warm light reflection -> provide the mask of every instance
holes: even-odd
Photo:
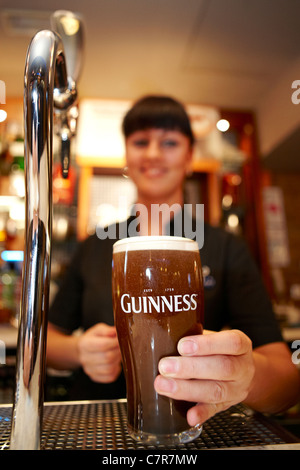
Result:
[[[239,219],[237,215],[235,214],[230,214],[227,220],[228,226],[231,228],[237,228],[239,224]]]
[[[5,121],[7,117],[7,113],[6,111],[1,109],[0,112],[0,122],[1,122]]]
[[[228,194],[227,194],[223,196],[222,202],[222,206],[224,209],[228,209],[232,206],[233,200],[232,196]]]
[[[229,120],[228,122],[226,119],[222,119],[218,121],[216,125],[217,129],[222,132],[226,132],[229,128],[230,126]]]
[[[24,202],[20,202],[20,203],[15,204],[10,207],[9,214],[10,219],[17,221],[21,221],[25,219],[25,204]]]
[[[11,186],[12,190],[16,195],[20,197],[24,197],[25,195],[25,186],[24,173],[20,171],[16,171],[11,174],[10,181]]]
[[[77,19],[71,16],[65,16],[60,19],[60,20],[62,24],[66,35],[70,36],[76,34],[80,26],[80,21]]]

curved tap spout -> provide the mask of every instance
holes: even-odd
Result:
[[[61,101],[61,109],[68,109],[76,98],[75,88],[69,86],[67,75],[63,45],[60,37],[51,31],[41,31],[35,35],[29,46],[25,65],[24,116],[26,206],[26,233],[21,306],[16,369],[16,386],[12,418],[11,441],[11,449],[35,450],[40,448],[40,441],[42,417],[46,342],[47,318],[50,275],[52,212],[52,158],[53,116],[53,88],[59,89],[64,97]]]

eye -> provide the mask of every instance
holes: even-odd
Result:
[[[147,139],[143,138],[141,138],[133,140],[133,145],[137,147],[146,147],[148,144],[149,143]]]
[[[178,144],[177,140],[173,139],[166,139],[162,141],[162,146],[165,147],[169,148],[172,147],[176,147]]]

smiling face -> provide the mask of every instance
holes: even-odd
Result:
[[[171,205],[175,203],[183,204],[183,183],[187,173],[191,166],[192,152],[191,144],[189,138],[179,131],[153,128],[134,132],[126,138],[126,156],[129,176],[136,185],[138,194],[138,202],[147,205],[158,203],[167,203]]]

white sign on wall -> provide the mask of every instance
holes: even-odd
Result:
[[[108,100],[103,100],[85,99],[80,102],[79,111],[78,127],[76,147],[76,152],[79,157],[98,158],[119,158],[124,156],[124,141],[121,129],[121,125],[123,117],[130,106],[130,101]]]
[[[263,203],[265,219],[266,233],[268,252],[270,265],[273,267],[285,267],[289,265],[290,261],[290,257],[286,219],[285,213],[283,193],[281,188],[273,186],[263,188]]]

